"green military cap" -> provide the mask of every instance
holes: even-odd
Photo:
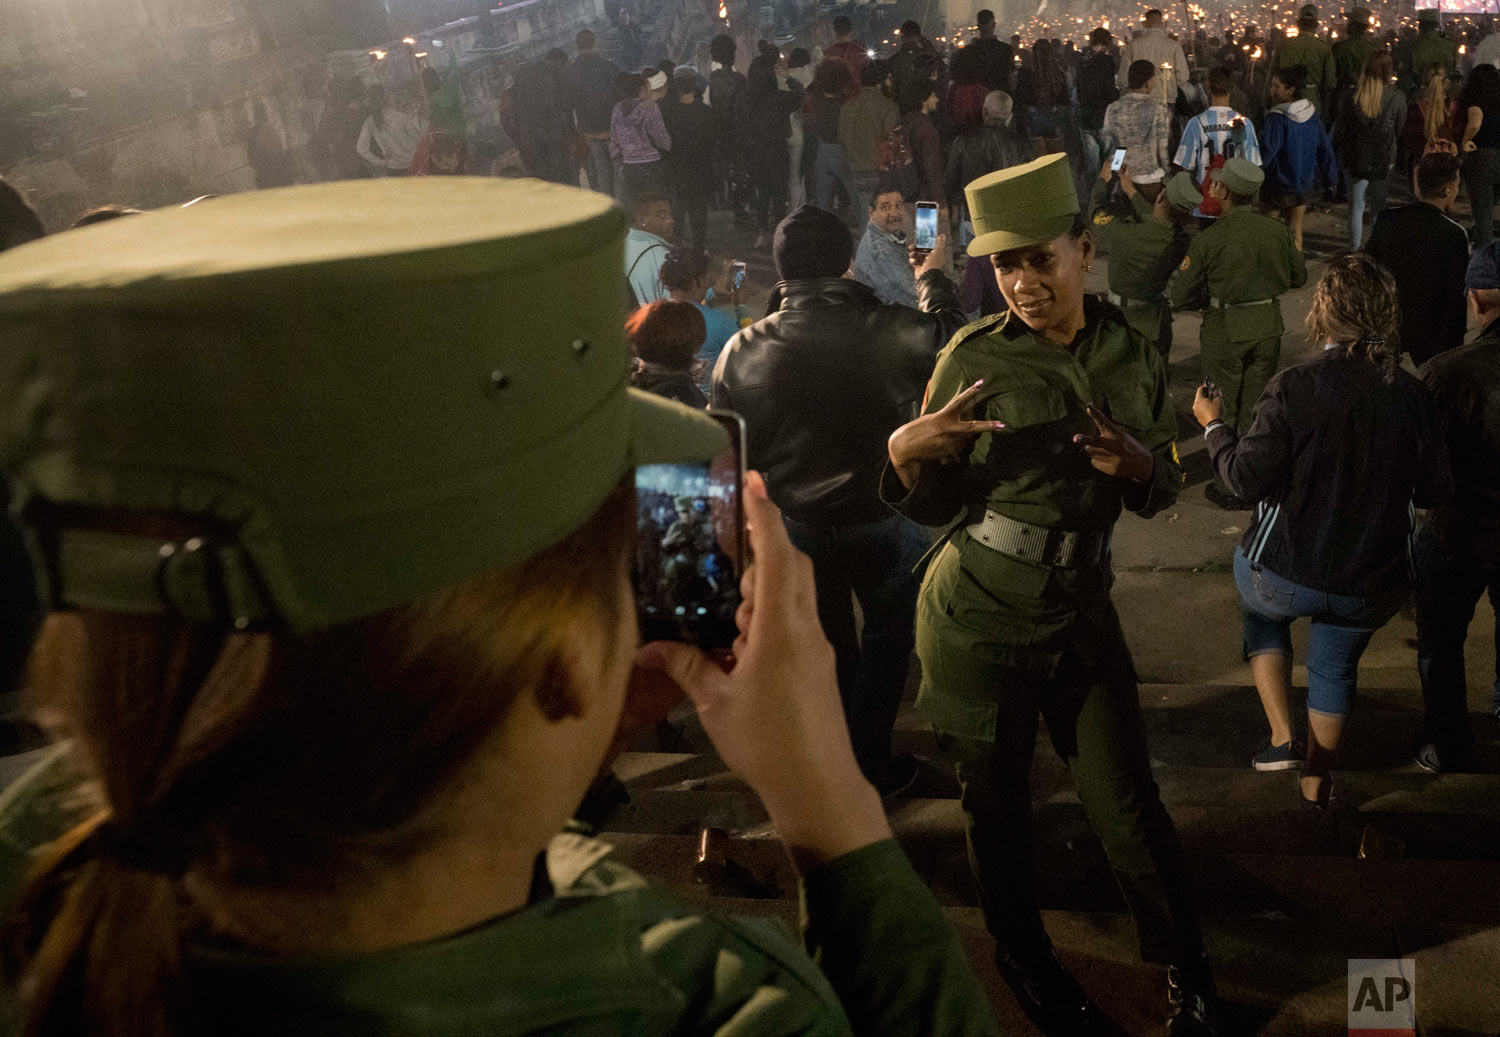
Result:
[[[1068,231],[1080,206],[1071,170],[1065,155],[1055,154],[985,175],[966,185],[965,193],[976,237],[968,246],[968,256],[979,257],[1049,241]]]
[[[1190,212],[1202,203],[1203,199],[1202,191],[1191,175],[1185,172],[1179,172],[1168,180],[1164,190],[1170,205],[1179,211]]]
[[[1242,158],[1233,157],[1226,160],[1223,166],[1212,171],[1210,175],[1213,180],[1224,184],[1227,189],[1238,195],[1253,195],[1259,190],[1264,181],[1265,175],[1260,167]]]
[[[629,388],[621,258],[628,219],[603,195],[540,182],[471,178],[365,179],[249,193],[66,233],[0,254],[0,468],[10,483],[13,509],[32,541],[51,606],[181,616],[192,621],[311,630],[423,600],[456,583],[528,559],[581,526],[636,464],[712,457],[727,440],[709,417]],[[202,534],[181,540],[138,533],[163,515]],[[77,518],[101,512],[142,516],[104,531]]]
[[[1302,6],[1299,10],[1299,17],[1315,19],[1319,18],[1319,10],[1317,5],[1309,3]]]
[[[1371,24],[1373,17],[1372,13],[1368,8],[1360,7],[1352,8],[1348,13],[1348,21],[1357,22],[1367,26]]]

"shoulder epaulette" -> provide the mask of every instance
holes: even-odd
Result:
[[[990,333],[1003,327],[1011,313],[1007,312],[990,315],[963,327],[956,333],[950,343],[950,348]]]

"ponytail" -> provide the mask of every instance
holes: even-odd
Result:
[[[99,1037],[169,1037],[186,1029],[180,974],[184,911],[177,879],[167,874],[143,870],[95,852],[95,836],[109,824],[101,813],[73,830],[50,849],[37,868],[9,930],[6,967],[26,1012],[24,1037],[87,1033]]]

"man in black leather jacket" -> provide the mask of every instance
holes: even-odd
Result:
[[[869,779],[888,795],[909,787],[916,774],[911,757],[890,760],[890,740],[912,652],[915,604],[920,580],[912,571],[926,549],[927,538],[916,525],[889,510],[877,495],[889,434],[918,413],[937,353],[966,321],[955,285],[943,271],[947,263],[946,237],[928,257],[913,257],[920,310],[881,303],[870,289],[846,276],[854,244],[844,223],[828,211],[805,205],[778,225],[773,248],[780,281],[772,293],[769,315],[732,337],[714,369],[713,406],[738,411],[747,423],[747,466],[764,474],[772,500],[783,510],[791,538],[814,562],[820,622],[836,651],[840,688],[856,756]],[[862,638],[856,634],[853,598],[858,598],[864,621]]]

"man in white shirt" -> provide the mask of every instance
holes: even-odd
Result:
[[[1149,60],[1158,72],[1155,87],[1158,102],[1169,106],[1176,103],[1179,81],[1185,81],[1188,74],[1188,63],[1181,45],[1169,36],[1163,26],[1163,15],[1159,9],[1150,9],[1145,15],[1143,28],[1124,47],[1118,67],[1117,82],[1122,91],[1128,88],[1127,75],[1130,64],[1138,60]]]
[[[1216,67],[1210,73],[1208,79],[1209,107],[1187,123],[1173,161],[1176,166],[1190,174],[1195,184],[1202,185],[1216,157],[1239,157],[1260,166],[1261,157],[1254,125],[1230,105],[1232,75],[1228,68]],[[1201,206],[1193,210],[1193,216],[1217,218],[1218,211],[1204,212]]]

